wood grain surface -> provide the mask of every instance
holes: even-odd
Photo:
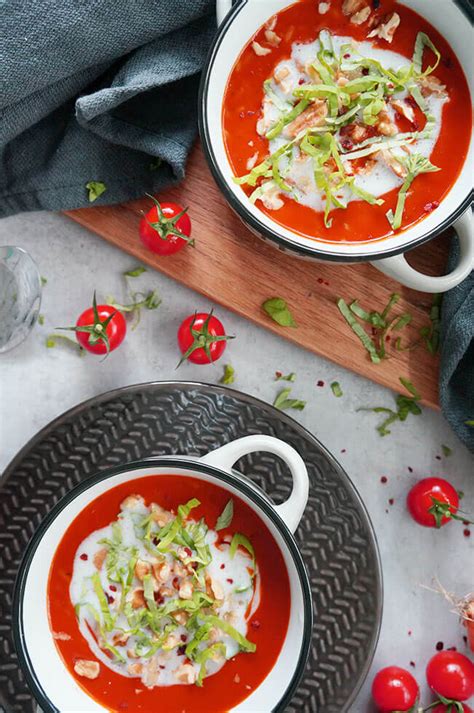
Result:
[[[145,263],[254,322],[311,351],[396,391],[400,391],[399,377],[403,376],[411,380],[419,390],[424,404],[438,409],[438,358],[431,356],[423,345],[411,351],[398,352],[388,343],[388,359],[377,365],[372,364],[366,352],[337,309],[335,300],[341,296],[347,301],[357,298],[363,308],[370,310],[383,308],[394,291],[402,296],[393,313],[411,312],[413,323],[401,332],[404,342],[417,340],[419,327],[429,323],[428,313],[433,296],[402,287],[368,264],[343,265],[303,260],[280,251],[252,234],[227,205],[208,170],[201,149],[197,144],[191,155],[184,183],[161,194],[161,199],[171,199],[189,206],[196,247],[184,249],[174,256],[160,258],[146,249],[139,240],[137,229],[141,211],[152,206],[147,198],[121,205],[98,206],[65,212],[69,217]],[[446,234],[410,252],[410,263],[428,274],[442,274],[447,254],[448,242]],[[271,320],[261,309],[262,302],[273,296],[283,297],[287,302],[297,323],[297,328],[283,328]],[[199,299],[190,309],[199,308]]]

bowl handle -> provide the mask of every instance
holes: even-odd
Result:
[[[474,268],[474,238],[471,207],[463,215],[454,222],[453,226],[459,238],[460,250],[460,255],[458,264],[453,271],[446,275],[440,276],[430,276],[419,272],[409,265],[403,253],[392,257],[375,261],[370,264],[385,274],[412,289],[430,293],[446,292],[456,286],[466,278]]]
[[[274,437],[263,435],[250,435],[231,442],[209,453],[200,460],[206,463],[230,471],[237,460],[250,453],[260,451],[268,452],[280,457],[288,466],[292,475],[293,485],[291,495],[282,505],[272,505],[292,533],[296,530],[304,511],[308,499],[309,485],[308,473],[303,460],[296,450],[281,440]]]
[[[216,5],[217,25],[219,26],[222,22],[230,10],[232,6],[232,0],[217,0]]]

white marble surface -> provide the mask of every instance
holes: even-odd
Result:
[[[236,339],[229,345],[223,361],[213,366],[183,365],[177,373],[176,329],[183,318],[196,309],[205,310],[211,306],[206,300],[158,273],[148,272],[140,280],[145,287],[158,288],[163,301],[159,310],[145,313],[137,330],[129,333],[125,343],[104,362],[90,355],[81,358],[72,350],[61,346],[47,350],[44,338],[58,325],[74,323],[78,314],[88,305],[95,288],[102,297],[108,294],[123,298],[122,272],[135,266],[137,262],[62,216],[36,213],[17,216],[0,221],[0,243],[25,247],[37,261],[41,274],[47,278],[41,311],[45,317],[44,327],[38,325],[25,343],[12,352],[0,356],[0,472],[31,436],[62,412],[85,399],[115,387],[154,380],[180,379],[216,382],[222,375],[222,363],[231,362],[237,372],[236,388],[271,402],[281,385],[272,380],[275,370],[298,373],[293,396],[308,400],[305,411],[291,413],[332,451],[346,470],[365,501],[377,533],[383,565],[385,596],[382,633],[371,671],[351,711],[357,713],[370,710],[370,683],[377,668],[391,664],[409,667],[410,660],[416,662],[415,674],[424,688],[424,667],[439,640],[466,652],[462,629],[442,598],[420,587],[431,584],[434,576],[461,596],[474,588],[474,537],[464,538],[462,523],[451,523],[440,531],[418,527],[407,515],[404,502],[407,490],[416,479],[430,475],[446,476],[465,494],[464,507],[474,513],[474,460],[450,430],[440,414],[425,409],[423,415],[394,426],[391,435],[382,439],[375,429],[376,415],[356,413],[358,405],[393,405],[391,392],[293,345],[217,306],[215,311]],[[339,381],[345,396],[336,399],[328,386],[333,379]],[[447,444],[453,451],[449,458],[442,457],[441,444]],[[388,484],[381,485],[380,476],[388,477]],[[320,379],[326,383],[324,389],[315,385]]]

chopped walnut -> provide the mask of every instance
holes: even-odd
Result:
[[[224,591],[222,585],[216,580],[211,578],[211,587],[212,593],[216,600],[223,600],[224,598]]]
[[[172,633],[170,633],[167,638],[164,642],[162,647],[165,651],[166,650],[172,649],[179,645],[180,641],[180,640],[176,634]]]
[[[276,26],[277,22],[277,15],[273,15],[265,24],[265,28],[269,30],[274,30]]]
[[[130,664],[127,666],[127,670],[130,675],[135,676],[141,676],[143,670],[143,666],[140,662],[137,662]]]
[[[175,562],[174,567],[174,574],[178,577],[182,577],[186,576],[186,572],[187,572],[186,568],[180,563],[179,562]]]
[[[438,78],[429,74],[428,76],[419,78],[419,82],[421,86],[421,92],[423,96],[427,97],[434,94],[438,96],[442,96],[446,94],[446,86],[442,84]]]
[[[134,510],[145,505],[144,500],[142,496],[135,494],[131,494],[120,504],[121,510],[127,509]]]
[[[378,25],[368,34],[368,38],[377,37],[385,40],[390,43],[393,41],[394,34],[400,23],[400,17],[397,12],[393,12],[388,18],[384,18],[384,20]]]
[[[354,143],[360,143],[366,139],[367,139],[369,135],[369,131],[368,127],[359,123],[355,122],[348,125],[344,130],[344,136],[348,136]]]
[[[252,43],[252,47],[254,51],[257,56],[264,56],[270,53],[272,49],[264,47],[257,42],[258,41],[253,41]]]
[[[157,523],[159,527],[163,527],[172,519],[172,515],[157,504],[153,503],[151,507],[151,516],[153,521]]]
[[[106,548],[102,548],[96,552],[93,557],[93,563],[97,570],[101,570],[108,553],[108,549]]]
[[[180,625],[185,626],[187,622],[189,617],[188,613],[183,610],[174,611],[171,615]]]
[[[367,6],[369,6],[370,0],[344,0],[342,7],[342,11],[345,16],[351,16],[360,11]],[[369,8],[369,14],[370,12],[370,6]]]
[[[137,609],[146,606],[146,601],[144,597],[144,590],[141,588],[134,588],[127,596],[127,600],[129,600],[133,609]]]
[[[394,109],[401,115],[405,117],[406,119],[412,123],[416,122],[415,121],[415,114],[412,106],[411,106],[405,101],[401,99],[393,100],[392,98],[391,104]]]
[[[160,673],[159,665],[157,656],[153,656],[143,668],[142,675],[142,681],[144,685],[148,688],[152,688],[158,684],[159,677]]]
[[[398,131],[396,126],[391,119],[389,114],[385,111],[381,111],[378,115],[377,120],[377,129],[379,133],[385,136],[394,136]]]
[[[79,676],[87,678],[92,680],[96,679],[99,675],[100,671],[100,664],[96,661],[87,660],[81,659],[77,659],[74,665],[74,670]]]
[[[235,674],[233,681],[236,683],[240,683],[240,679],[241,681],[239,674]]]
[[[407,174],[407,170],[405,166],[388,150],[382,150],[378,152],[378,153],[393,172],[400,178],[405,178]]]
[[[288,137],[293,138],[302,130],[322,125],[324,122],[328,112],[327,102],[320,100],[315,100],[312,104],[287,126],[285,132]]]
[[[279,46],[280,43],[282,38],[278,35],[272,30],[268,29],[266,29],[264,33],[267,41],[270,45],[275,47]]]
[[[187,600],[192,599],[193,595],[193,591],[194,589],[191,581],[187,580],[180,585],[179,589],[178,594],[181,599]]]
[[[60,640],[64,641],[72,639],[70,638],[72,637],[68,634],[64,632],[53,632],[53,638],[56,640]]]
[[[159,594],[163,597],[170,597],[174,596],[175,593],[171,588],[167,587],[161,587],[159,590]]]
[[[193,665],[188,663],[184,663],[174,671],[175,678],[181,683],[190,684],[194,684],[197,678],[197,673]]]
[[[367,21],[370,16],[371,10],[370,6],[366,6],[351,16],[350,21],[353,24],[360,25]]]
[[[153,572],[156,579],[160,582],[165,583],[169,578],[171,574],[171,569],[169,563],[162,563],[158,564],[153,564]]]
[[[134,572],[136,577],[142,582],[145,576],[151,574],[151,567],[150,563],[143,560],[138,559],[135,566]]]
[[[129,638],[129,634],[128,634],[124,632],[117,632],[112,638],[112,644],[115,646],[125,646]]]
[[[134,651],[135,650],[129,648],[128,650],[127,648],[127,657],[131,659],[137,659],[141,657]]]
[[[257,162],[259,154],[258,151],[250,157],[249,158],[246,163],[246,167],[249,171],[253,169]]]
[[[320,2],[318,6],[318,10],[319,14],[323,15],[325,14],[329,11],[330,7],[330,6],[329,2]]]
[[[357,168],[357,173],[363,175],[370,175],[373,171],[376,165],[376,160],[372,159],[368,158],[370,159],[367,159],[364,165],[360,167]]]

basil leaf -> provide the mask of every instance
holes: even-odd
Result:
[[[256,562],[255,557],[255,552],[252,544],[248,538],[244,535],[240,533],[235,533],[232,539],[229,551],[230,556],[232,559],[235,555],[239,546],[241,546],[247,550],[250,554],[252,558],[254,567]]]
[[[235,380],[235,372],[234,368],[230,365],[225,365],[224,368],[224,373],[219,382],[219,383],[227,385],[233,384]]]
[[[441,449],[442,447],[442,451],[445,457],[449,457],[452,453],[452,449],[444,444],[442,444]]]
[[[295,382],[296,378],[296,373],[292,372],[286,375],[284,375],[280,372],[276,372],[275,375],[275,380],[280,381],[278,380],[282,380],[290,382]]]
[[[184,519],[188,517],[191,510],[197,507],[201,504],[199,500],[195,498],[191,498],[186,504],[178,506],[178,514],[181,519]]]
[[[215,529],[217,531],[227,528],[231,523],[233,518],[234,508],[233,501],[231,498],[227,503],[222,512],[218,518],[216,522]]]
[[[343,396],[343,393],[341,388],[339,382],[331,382],[330,387],[334,395],[334,396],[339,397]]]
[[[285,300],[279,297],[267,299],[262,305],[263,310],[276,322],[281,326],[288,327],[297,327],[296,323],[289,309]]]
[[[89,181],[85,186],[88,191],[88,196],[89,202],[93,202],[103,194],[107,189],[106,185],[102,182],[98,181]]]
[[[140,266],[136,268],[131,270],[126,271],[123,273],[124,277],[137,277],[147,271],[148,270],[144,267]]]
[[[306,405],[306,401],[295,399],[289,399],[288,397],[291,392],[291,388],[288,387],[279,392],[274,401],[273,406],[281,410],[292,409],[299,410],[303,410]]]
[[[378,364],[381,360],[373,341],[358,322],[355,318],[346,302],[341,297],[337,301],[337,305],[341,313],[351,328],[369,353],[372,362]]]

